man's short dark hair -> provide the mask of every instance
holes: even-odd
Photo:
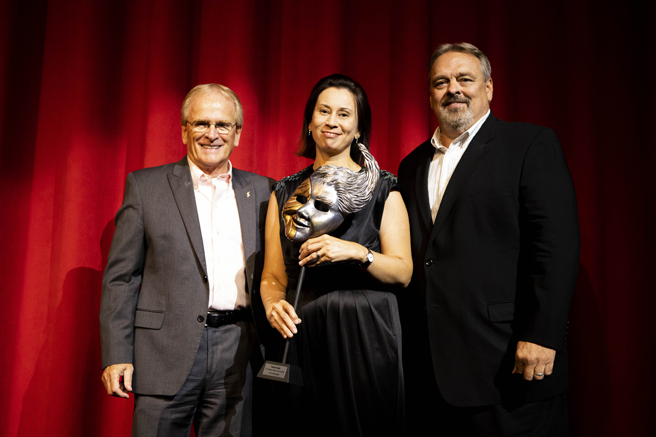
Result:
[[[440,45],[433,53],[428,64],[428,74],[430,75],[433,66],[438,57],[449,52],[455,52],[469,54],[475,56],[480,62],[482,72],[484,76],[484,81],[490,80],[491,74],[491,66],[488,58],[483,52],[473,45],[465,42],[458,43],[449,43]]]

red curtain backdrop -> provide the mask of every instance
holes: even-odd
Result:
[[[569,339],[571,374],[570,405],[573,436],[653,435],[656,429],[653,421],[656,353],[652,321],[656,301],[654,284],[654,130],[655,72],[653,60],[655,6],[651,1],[607,2],[588,0],[518,1],[310,1],[14,0],[0,2],[0,153],[2,214],[0,218],[0,333],[0,434],[4,436],[129,436],[132,401],[107,397],[101,385],[98,313],[102,275],[113,230],[113,217],[122,200],[125,179],[129,171],[176,161],[186,154],[180,138],[179,111],[184,94],[198,83],[219,82],[233,89],[243,101],[245,120],[241,143],[232,156],[233,165],[278,179],[305,167],[309,161],[293,156],[306,99],[317,79],[337,71],[352,76],[366,88],[373,111],[372,151],[382,167],[395,173],[402,158],[431,135],[436,123],[428,105],[426,63],[433,49],[442,42],[470,41],[486,52],[492,62],[495,93],[491,108],[500,119],[535,123],[553,128],[560,137],[577,190],[582,238],[580,272],[570,317]]]

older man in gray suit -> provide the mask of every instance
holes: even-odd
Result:
[[[257,289],[263,256],[263,231],[271,184],[270,179],[233,168],[229,160],[232,151],[239,143],[243,121],[242,105],[235,93],[221,84],[198,85],[187,94],[182,107],[182,139],[188,150],[187,156],[179,162],[133,172],[127,177],[124,201],[116,216],[116,228],[104,276],[100,315],[103,370],[102,381],[109,395],[128,398],[130,390],[136,394],[132,435],[142,436],[188,436],[193,422],[197,436],[214,435],[252,435],[252,357],[262,358],[253,323],[254,318],[262,317]]]

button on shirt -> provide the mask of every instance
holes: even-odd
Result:
[[[439,126],[430,141],[435,148],[435,153],[429,167],[428,184],[428,189],[432,220],[434,222],[436,217],[445,191],[452,175],[459,162],[471,141],[490,114],[490,110],[473,125],[465,132],[455,139],[448,148],[441,144],[441,132]]]
[[[230,163],[228,173],[212,178],[204,173],[192,162],[188,159],[192,177],[197,208],[202,234],[209,286],[209,308],[216,310],[227,310],[242,309],[248,307],[250,303],[246,288],[245,264],[240,222],[234,190],[232,184],[232,167]]]

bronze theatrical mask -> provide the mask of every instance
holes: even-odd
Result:
[[[358,172],[342,167],[327,165],[319,168],[299,186],[283,207],[282,213],[285,229],[285,234],[288,239],[295,242],[303,242],[307,240],[333,231],[341,225],[347,215],[359,211],[373,197],[373,193],[379,177],[379,168],[377,163],[364,145],[358,144],[365,160],[365,167]]]

